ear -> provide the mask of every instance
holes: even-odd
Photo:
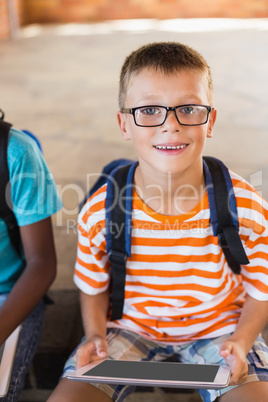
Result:
[[[213,128],[216,120],[217,114],[217,110],[214,108],[213,107],[211,112],[210,112],[208,124],[207,137],[208,138],[212,138],[213,134]]]
[[[125,140],[127,141],[131,139],[131,136],[128,129],[127,118],[127,116],[123,113],[120,110],[117,114],[117,118],[118,122],[121,132],[122,135],[124,139]]]

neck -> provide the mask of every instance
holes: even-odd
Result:
[[[172,215],[174,216],[186,214],[194,209],[194,208],[200,201],[204,195],[206,189],[204,180],[203,169],[196,170],[194,175],[190,175],[186,172],[180,175],[164,174],[163,175],[159,174],[155,177],[150,175],[143,174],[142,167],[138,166],[136,170],[134,179],[136,191],[140,197],[150,208],[158,213],[165,215]]]

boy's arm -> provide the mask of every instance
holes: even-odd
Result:
[[[1,326],[0,335],[0,344],[2,344],[15,328],[25,319],[38,303],[46,292],[56,276],[56,256],[51,221],[50,217],[30,225],[20,227],[21,238],[23,245],[26,262],[26,266],[23,272],[13,287],[6,301],[0,310],[0,322],[5,323]]]
[[[106,339],[107,317],[109,302],[109,290],[96,295],[88,295],[82,292],[80,294],[81,311],[86,340],[84,344],[76,351],[75,359],[77,368],[84,366],[93,360],[103,358],[107,356],[107,344]]]
[[[268,320],[268,301],[259,301],[247,295],[245,303],[236,329],[232,335],[225,341],[220,350],[220,355],[226,359],[226,362],[230,364],[232,371],[232,378],[230,384],[235,384],[244,381],[247,375],[248,369],[246,360],[246,356],[250,350],[260,332],[262,331]]]

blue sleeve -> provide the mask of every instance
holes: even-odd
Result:
[[[49,170],[43,156],[34,140],[24,133],[17,130],[11,129],[8,147],[8,162],[11,190],[11,199],[13,206],[13,210],[19,226],[29,225],[44,219],[50,216],[63,207],[52,175]]]

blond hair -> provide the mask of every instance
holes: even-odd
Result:
[[[205,60],[197,51],[186,45],[176,42],[158,42],[145,45],[132,52],[125,60],[120,72],[119,95],[119,106],[121,111],[124,108],[127,95],[128,87],[131,78],[145,69],[152,69],[160,71],[166,74],[170,74],[185,70],[192,71],[198,71],[204,75],[207,81],[208,87],[208,98],[211,105],[213,107],[214,97],[214,91],[210,68]]]

